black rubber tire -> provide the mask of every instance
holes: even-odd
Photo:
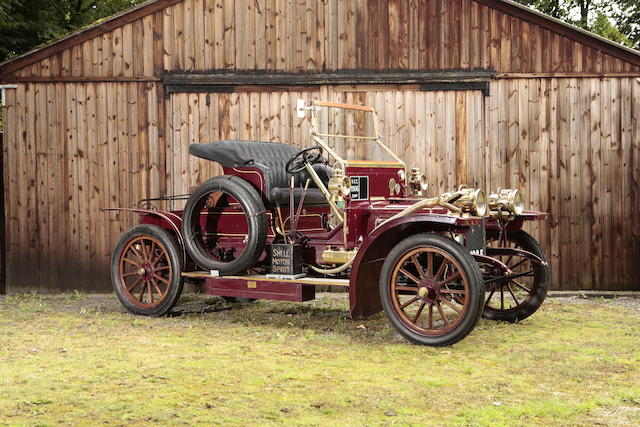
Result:
[[[217,270],[223,275],[230,275],[238,273],[252,267],[263,252],[267,236],[267,218],[264,204],[256,190],[249,184],[237,176],[217,176],[207,181],[195,190],[190,196],[185,206],[183,214],[182,229],[186,250],[196,264],[207,270]],[[239,202],[246,216],[249,231],[245,249],[238,257],[228,262],[224,262],[211,258],[194,239],[195,220],[197,220],[203,200],[212,192],[223,192],[229,195]]]
[[[126,309],[135,314],[149,316],[161,316],[169,312],[175,305],[179,299],[183,288],[183,280],[181,275],[182,259],[182,251],[175,237],[166,230],[156,225],[145,224],[136,226],[124,233],[113,252],[111,262],[111,270],[112,284],[117,297]],[[130,299],[131,295],[126,291],[124,280],[120,273],[120,258],[130,242],[139,237],[151,237],[160,243],[169,261],[172,272],[166,294],[159,304],[153,307],[146,308],[135,305]]]
[[[483,317],[489,320],[504,321],[514,323],[522,320],[530,316],[537,311],[545,299],[551,277],[551,272],[548,259],[543,249],[537,241],[529,234],[523,230],[519,230],[514,232],[508,232],[507,236],[508,240],[518,244],[523,250],[530,252],[544,260],[547,264],[538,269],[534,276],[535,283],[529,300],[516,310],[510,311],[488,310],[485,308],[483,312]],[[487,231],[487,239],[498,239],[498,231]]]
[[[474,328],[481,316],[484,303],[484,288],[481,273],[475,261],[467,249],[454,240],[434,233],[423,233],[406,238],[397,244],[388,254],[382,268],[379,283],[381,301],[384,310],[392,326],[405,338],[415,344],[434,346],[447,346],[453,344],[467,336]],[[439,336],[431,336],[418,333],[404,324],[394,309],[391,300],[389,284],[394,267],[404,254],[417,247],[433,247],[448,253],[459,263],[469,282],[471,300],[468,309],[459,325],[447,333]]]

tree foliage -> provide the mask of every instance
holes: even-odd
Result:
[[[91,24],[97,20],[117,13],[138,4],[144,0],[0,0],[0,59],[6,59],[32,49],[37,46],[62,37],[74,31]]]
[[[640,50],[640,0],[515,0],[518,2],[556,18],[590,31],[621,44]]]

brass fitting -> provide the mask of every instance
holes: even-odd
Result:
[[[488,206],[491,217],[496,219],[511,220],[524,211],[524,198],[521,192],[516,189],[501,189],[499,188],[496,193],[490,194],[488,200]]]
[[[419,168],[412,168],[411,173],[409,179],[409,185],[412,191],[414,196],[423,196],[425,191],[428,189],[428,183],[424,175]]]
[[[335,249],[327,248],[322,253],[322,257],[323,263],[328,264],[342,264],[346,263],[352,259],[356,255],[357,251],[356,249],[352,250],[339,249]]]
[[[337,207],[343,208],[345,198],[349,197],[351,189],[351,182],[349,177],[345,176],[343,170],[338,168],[334,168],[333,174],[329,181],[328,185],[328,189],[331,196],[331,200],[339,206]]]

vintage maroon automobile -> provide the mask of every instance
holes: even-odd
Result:
[[[452,344],[471,332],[482,314],[487,319],[515,322],[534,314],[545,298],[550,272],[544,250],[522,228],[524,221],[546,219],[545,213],[522,210],[525,204],[519,190],[501,189],[486,197],[483,191],[462,186],[455,191],[428,198],[424,197],[428,187],[423,174],[416,168],[411,169],[382,142],[375,111],[368,107],[316,101],[311,106],[297,105],[298,117],[310,116],[311,147],[303,149],[288,144],[248,141],[223,141],[190,145],[190,154],[221,164],[225,174],[208,180],[190,194],[183,211],[161,211],[148,206],[153,200],[142,201],[147,208],[121,209],[139,213],[141,223],[124,234],[113,252],[111,271],[114,289],[122,304],[133,313],[154,316],[166,314],[179,298],[184,280],[200,280],[207,294],[222,296],[231,301],[242,299],[269,299],[305,302],[314,298],[317,285],[348,287],[351,317],[362,318],[384,310],[392,325],[410,342],[435,346]]]

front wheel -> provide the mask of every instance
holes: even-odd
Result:
[[[481,273],[467,249],[451,239],[431,233],[424,233],[404,239],[391,250],[383,265],[379,284],[382,306],[391,323],[403,337],[416,344],[435,346],[450,345],[462,339],[473,330],[482,312],[483,304],[483,289]]]
[[[485,284],[486,298],[483,317],[492,320],[512,322],[518,322],[532,315],[542,304],[546,296],[551,273],[548,263],[548,258],[540,245],[533,237],[523,230],[507,233],[506,241],[500,242],[498,231],[487,231],[487,247],[502,247],[515,250],[521,249],[534,255],[545,262],[541,264],[534,259],[523,256],[516,251],[512,254],[506,254],[495,257],[508,266],[512,271],[511,275],[505,276],[492,272],[490,268],[483,266]]]

